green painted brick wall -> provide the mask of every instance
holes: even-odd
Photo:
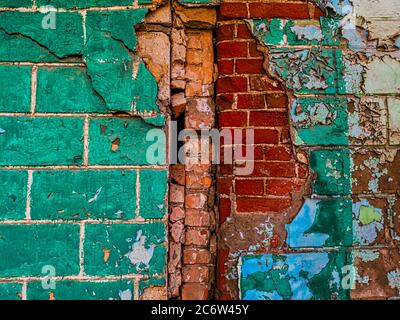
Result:
[[[99,219],[130,219],[135,218],[136,212],[136,171],[130,171],[117,170],[109,171],[87,171],[82,170],[78,171],[38,171],[33,173],[31,193],[31,218],[37,220],[55,220],[59,219],[68,220]]]
[[[29,112],[31,103],[31,67],[23,66],[0,66],[0,81],[1,85],[0,96],[0,112]]]
[[[50,113],[106,113],[107,111],[104,100],[96,93],[92,86],[88,75],[85,68],[69,67],[55,67],[53,68],[39,68],[37,78],[37,94],[36,108],[37,112]]]
[[[139,274],[160,275],[164,274],[166,257],[165,236],[165,225],[162,223],[152,223],[150,224],[119,224],[107,225],[99,224],[86,226],[84,251],[85,253],[85,273],[89,275],[116,275]],[[109,251],[109,255],[108,259],[104,259],[104,254],[105,250]]]
[[[2,257],[0,260],[0,277],[37,276],[43,275],[42,268],[47,265],[53,265],[58,276],[75,275],[79,273],[79,225],[34,225],[0,225],[0,250]]]
[[[1,183],[0,192],[0,201],[1,205],[0,210],[0,220],[17,220],[26,218],[25,217],[27,190],[28,176],[27,172],[21,171],[0,171],[0,179]]]
[[[6,117],[2,116],[0,120],[0,147],[2,151],[0,154],[0,166],[8,166],[12,165],[16,166],[59,165],[78,165],[83,163],[83,131],[84,123],[83,119],[65,118],[42,118],[20,117]]]
[[[55,289],[44,289],[41,282],[33,282],[28,284],[27,289],[27,298],[35,300],[47,300],[51,299],[60,300],[133,300],[134,285],[133,281],[125,281],[121,280],[119,281],[96,282],[58,281],[55,284]]]
[[[36,0],[36,6],[52,5],[66,10],[56,13],[56,29],[44,29],[42,23],[48,13],[11,10],[0,12],[0,243],[0,299],[119,300],[139,299],[137,292],[151,285],[165,286],[167,246],[166,240],[167,186],[166,146],[164,141],[160,144],[158,164],[147,159],[146,151],[155,141],[146,141],[150,130],[163,130],[165,117],[157,105],[158,84],[136,51],[137,39],[134,26],[143,22],[148,9],[133,7],[133,2],[124,0]],[[12,1],[0,0],[0,7],[31,7],[32,1],[16,0]],[[69,9],[92,7],[124,6],[129,8],[104,12],[95,8],[83,15],[81,11]],[[54,268],[54,288],[43,286],[49,269]],[[139,5],[152,5],[151,1],[140,0]]]

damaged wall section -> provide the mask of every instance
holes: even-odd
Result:
[[[38,6],[47,5],[49,1],[23,2],[24,8],[10,8],[2,0],[0,14],[0,75],[2,86],[0,97],[0,178],[2,182],[0,224],[0,298],[5,299],[117,299],[128,300],[144,298],[167,299],[166,281],[167,245],[167,197],[168,171],[165,142],[159,142],[158,156],[150,159],[145,153],[154,142],[147,138],[148,133],[155,129],[163,130],[168,116],[170,71],[170,41],[167,33],[157,31],[157,26],[168,28],[170,21],[167,16],[153,12],[156,6],[151,5],[111,1],[106,5],[104,1],[81,1],[73,6],[66,1],[51,1],[57,12],[44,10]],[[145,23],[149,32],[135,32],[135,28]],[[43,278],[50,275],[54,278],[44,285]]]
[[[313,5],[310,1],[273,1],[225,2],[220,6],[218,49],[220,71],[217,102],[220,126],[256,129],[255,170],[252,176],[245,178],[235,175],[235,167],[219,167],[220,221],[219,288],[221,298],[264,299],[334,299],[393,298],[399,296],[399,245],[397,235],[398,185],[395,171],[398,155],[395,121],[399,96],[397,76],[399,70],[397,1],[344,1],[326,0]]]

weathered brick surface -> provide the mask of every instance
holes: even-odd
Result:
[[[351,0],[359,20],[343,22],[342,1],[321,0],[183,0],[166,1],[88,0],[0,0],[0,180],[4,187],[0,189],[0,299],[184,299],[385,299],[399,297],[399,264],[400,224],[399,177],[400,111],[398,14],[400,7],[396,0]],[[187,164],[172,164],[166,154],[176,141],[157,140],[157,150],[149,157],[155,141],[148,137],[172,127],[168,120],[175,120],[179,129],[197,131],[216,128],[235,133],[254,130],[254,169],[250,175],[239,175],[243,159],[217,166],[195,163],[201,155],[192,151],[209,145],[206,139],[191,140],[186,146]],[[54,286],[48,288],[43,282],[47,273],[54,269]],[[221,161],[225,160],[231,143],[221,140]],[[233,148],[245,152],[251,140],[247,137]],[[48,4],[60,10],[55,13],[38,10]],[[354,286],[347,285],[349,273],[354,272]]]
[[[340,25],[342,2],[315,1],[319,8],[309,1],[225,1],[220,5],[217,38],[217,53],[220,72],[217,89],[217,105],[220,127],[255,128],[254,171],[250,177],[240,177],[233,166],[220,166],[218,176],[219,207],[221,230],[218,270],[219,298],[268,299],[386,299],[398,296],[398,243],[396,239],[397,217],[397,180],[395,170],[397,160],[397,100],[398,88],[391,78],[399,71],[397,36],[391,31],[380,29],[385,22],[377,22],[376,17],[391,16],[396,20],[393,8],[399,5],[394,1],[352,1],[355,13],[368,21],[365,25]],[[378,58],[380,53],[377,47],[367,47],[365,39],[358,37],[362,29],[374,34],[381,48],[386,47],[385,58]],[[355,285],[346,286],[348,272],[355,272]],[[278,284],[271,284],[273,277],[281,277]],[[289,278],[295,282],[295,287],[284,280]],[[361,245],[365,250],[348,249]],[[274,130],[279,132],[278,139],[272,135]],[[311,271],[318,266],[323,272]],[[322,248],[335,248],[335,253]],[[386,267],[377,268],[379,262]]]
[[[165,140],[159,143],[157,159],[153,161],[146,157],[146,151],[154,142],[145,138],[151,130],[164,130],[166,107],[169,102],[169,54],[164,60],[158,56],[159,52],[169,52],[169,38],[151,30],[141,33],[134,31],[143,21],[152,3],[143,0],[135,5],[130,1],[119,0],[99,1],[2,1],[0,13],[0,79],[2,84],[0,96],[0,177],[3,187],[0,192],[0,299],[57,299],[61,300],[82,299],[115,299],[166,298],[167,234],[166,225],[168,172]],[[151,14],[151,25],[170,24],[161,15]],[[40,12],[38,6],[49,5],[60,8],[62,12]],[[52,271],[54,286],[47,287],[43,279]],[[55,20],[55,28],[51,26],[52,14]],[[152,50],[157,42],[158,52]],[[92,7],[88,12],[79,9]],[[112,7],[105,12],[103,7]]]

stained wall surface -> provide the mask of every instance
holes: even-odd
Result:
[[[399,258],[398,227],[399,185],[397,180],[399,157],[397,134],[399,107],[399,50],[397,1],[327,1],[224,1],[220,7],[217,49],[220,69],[217,100],[220,127],[254,128],[256,149],[253,175],[244,177],[237,175],[234,166],[220,167],[219,183],[221,193],[219,202],[221,229],[219,261],[219,278],[220,298],[263,299],[387,299],[399,296]]]
[[[124,300],[161,299],[389,299],[400,296],[399,148],[400,144],[400,8],[397,0],[181,0],[166,1],[134,0],[0,0],[0,299],[120,299]],[[199,134],[214,129],[254,133],[254,142],[221,140],[220,163],[213,163],[213,153],[205,164],[201,147],[209,148],[209,139],[204,140]],[[185,162],[176,161],[183,142],[176,136],[183,128],[198,135],[184,146]],[[245,159],[224,160],[225,151],[245,150]],[[244,163],[252,166],[251,172],[243,172]]]

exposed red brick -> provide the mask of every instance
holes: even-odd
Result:
[[[232,109],[232,106],[234,102],[234,95],[232,94],[220,94],[222,95],[218,95],[216,99],[216,104],[219,111],[222,111]]]
[[[237,59],[235,65],[235,73],[238,74],[259,74],[262,72],[263,68],[263,60],[261,59]]]
[[[223,74],[227,75],[235,73],[234,72],[234,61],[232,60],[219,60],[218,63],[218,68],[220,73]]]
[[[274,127],[278,127],[287,126],[289,123],[288,115],[286,112],[272,111],[250,111],[249,125],[252,126]]]
[[[211,263],[212,257],[210,251],[206,249],[205,249],[186,247],[183,252],[183,263],[186,264],[190,265],[197,264],[207,264]]]
[[[186,231],[185,240],[185,244],[188,245],[206,246],[209,244],[210,232],[208,229],[189,229]]]
[[[301,187],[301,184],[297,181],[292,180],[292,179],[288,180],[268,179],[266,182],[266,193],[271,195],[280,196],[290,196],[291,193],[295,191],[299,191]]]
[[[228,78],[222,78],[218,79],[217,84],[217,89],[218,93],[232,93],[243,92],[247,91],[247,88],[248,82],[246,77],[232,77]]]
[[[220,198],[219,201],[219,221],[222,225],[231,214],[231,200],[227,198]]]
[[[237,25],[237,39],[254,39],[253,36],[250,31],[247,25],[245,24],[241,24]]]
[[[187,265],[183,267],[183,281],[186,283],[208,283],[210,280],[210,267],[206,266],[196,265]]]
[[[309,19],[309,11],[307,3],[287,3],[277,2],[275,3],[249,3],[250,18],[276,18],[299,19]]]
[[[243,94],[239,95],[238,94],[237,108],[240,109],[264,109],[265,107],[265,96],[262,94]]]
[[[254,132],[254,143],[259,144],[278,144],[279,142],[279,131],[278,131],[274,129],[255,129]]]
[[[217,55],[218,59],[226,58],[243,57],[247,57],[248,53],[248,47],[247,42],[242,42],[230,41],[232,42],[227,42],[219,43],[217,46]]]
[[[274,160],[287,161],[291,161],[293,158],[290,148],[282,146],[269,146],[264,149],[265,160]]]
[[[263,195],[264,193],[264,180],[252,180],[246,179],[248,180],[236,180],[235,185],[235,190],[237,195]]]
[[[243,112],[236,111],[232,112],[225,112],[221,113],[219,117],[219,121],[220,127],[243,127],[247,125],[247,112]]]
[[[238,2],[239,3],[222,3],[219,8],[219,14],[218,19],[221,20],[225,20],[242,18],[248,18],[248,13],[247,4]]]
[[[249,197],[247,198],[237,198],[237,211],[243,213],[247,212],[249,213],[253,212],[253,213],[257,212],[268,213],[268,212],[273,213],[277,213],[283,211],[291,206],[291,199],[281,199],[259,198]]]
[[[191,209],[186,210],[185,225],[189,226],[198,227],[209,227],[211,223],[210,217],[210,213],[206,211]]]
[[[291,178],[296,176],[295,164],[291,162],[256,162],[254,166],[254,171],[252,175],[256,177],[282,177]]]
[[[249,80],[250,88],[253,91],[263,91],[261,92],[270,91],[277,91],[282,92],[284,88],[282,87],[281,83],[277,82],[278,81],[273,80],[266,76],[252,76],[254,77],[250,77],[250,82]]]
[[[207,284],[197,283],[185,283],[182,288],[182,300],[190,300],[188,301],[195,300],[207,300],[209,297],[209,287]]]
[[[286,94],[282,94],[280,93],[278,94],[270,94],[266,95],[266,99],[267,107],[270,108],[287,108],[288,106],[289,100],[288,102],[288,97]]]
[[[221,25],[217,30],[217,41],[232,40],[233,40],[235,32],[235,24],[230,24],[226,25]]]

